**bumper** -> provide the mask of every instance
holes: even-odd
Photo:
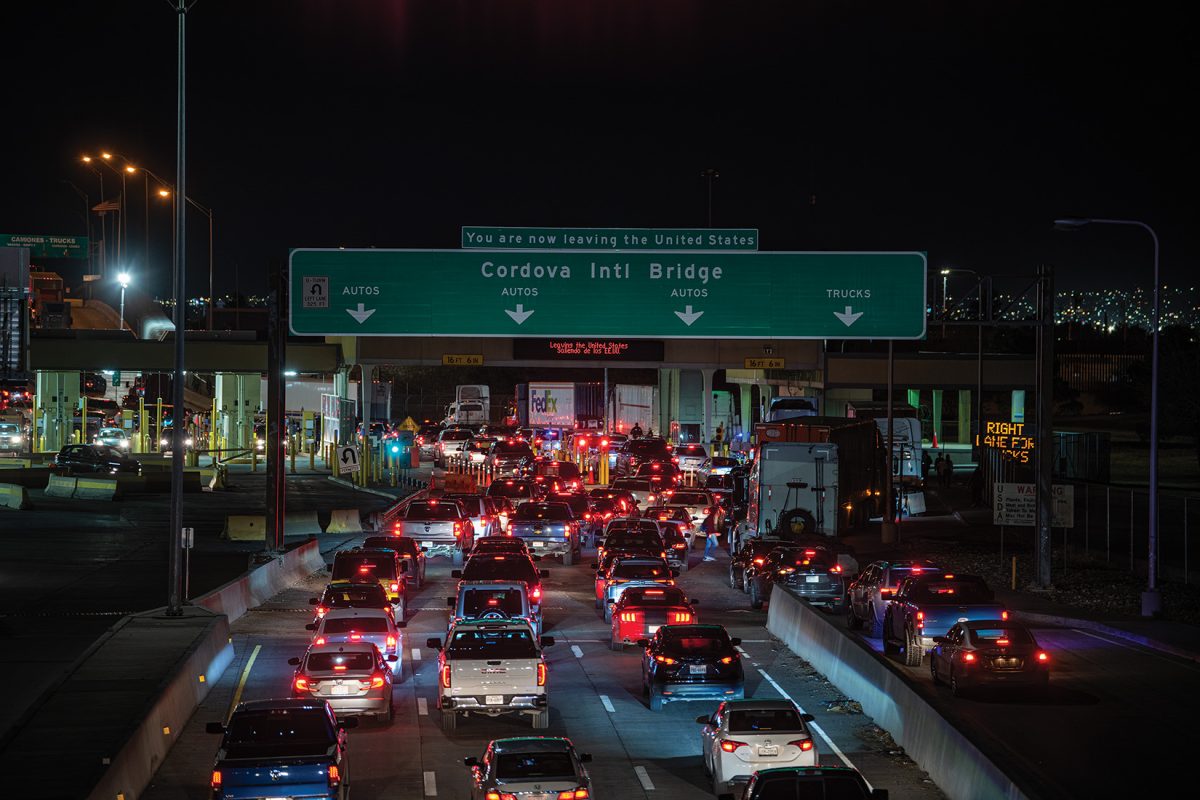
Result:
[[[818,589],[805,591],[804,584],[789,584],[788,588],[797,596],[813,604],[837,605],[844,601],[845,595],[841,589]],[[927,647],[932,647],[932,639],[930,639]]]
[[[441,709],[451,709],[455,711],[467,711],[493,715],[516,712],[539,711],[547,707],[548,701],[547,694],[511,695],[507,694],[499,696],[501,703],[487,703],[488,695],[476,695],[442,696],[441,701]]]
[[[657,683],[653,684],[660,690],[664,702],[709,699],[744,699],[744,681],[734,681],[682,683]]]
[[[523,535],[519,531],[512,534],[516,538],[523,539],[531,553],[539,554],[550,553],[562,553],[575,548],[574,542],[569,537],[550,537],[532,534]]]
[[[1049,680],[1049,672],[1044,670],[1018,670],[1010,671],[970,670],[956,676],[959,683],[963,687],[1007,686],[1043,687],[1047,685]]]
[[[389,698],[384,692],[378,691],[361,697],[350,697],[327,695],[304,695],[300,699],[313,700],[326,700],[338,716],[348,716],[370,714],[383,714],[387,712]],[[387,692],[390,693],[390,685]]]

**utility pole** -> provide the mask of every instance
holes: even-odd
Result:
[[[1035,572],[1035,584],[1039,589],[1051,588],[1051,556],[1053,509],[1053,392],[1054,370],[1054,300],[1053,275],[1051,267],[1043,265],[1038,268],[1038,300],[1039,323],[1037,330],[1037,441],[1035,449],[1036,457],[1036,522],[1037,530]]]
[[[268,310],[267,353],[267,419],[266,438],[267,478],[265,494],[266,512],[265,550],[270,553],[282,550],[284,543],[284,528],[286,497],[286,485],[283,442],[283,431],[286,426],[284,388],[282,379],[286,356],[286,282],[283,265],[275,264],[270,271],[271,287]]]
[[[719,171],[714,168],[707,168],[700,173],[701,177],[707,178],[707,227],[712,228],[712,208],[713,186],[713,180],[719,177]]]

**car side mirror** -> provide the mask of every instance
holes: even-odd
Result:
[[[308,602],[309,605],[315,606],[319,604],[319,599],[314,597],[309,599]]]
[[[650,640],[647,638],[641,638],[637,640],[637,646],[644,648],[648,648],[650,644]]]
[[[474,768],[479,766],[479,762],[477,758],[473,757],[468,757],[463,759],[463,762],[466,767]]]
[[[544,569],[537,570],[541,578],[548,578],[550,574],[548,570]]]
[[[815,721],[814,715],[807,713],[803,713],[800,715],[802,721],[806,723]]]
[[[446,602],[447,606],[452,608],[456,606],[457,602],[456,597],[447,597]]]
[[[695,598],[689,598],[687,602],[693,606],[698,605],[700,604],[700,600]]]
[[[552,636],[544,636],[540,637],[541,647],[549,647],[555,645],[555,638]]]
[[[937,644],[945,644],[947,641],[946,637],[942,636],[933,636],[933,642]]]
[[[340,729],[347,730],[353,729],[358,727],[359,721],[357,717],[349,717],[344,719],[338,719],[337,725]]]
[[[399,656],[395,654],[391,654],[385,657],[388,662],[394,663],[399,660]]]
[[[591,763],[593,759],[591,753],[579,753],[578,756],[580,763]]]
[[[442,647],[442,643],[440,638],[435,637],[427,638],[426,645],[428,648],[441,651]]]
[[[462,570],[451,570],[451,578],[461,579],[462,575]]]
[[[309,623],[304,626],[305,630],[315,631],[317,628],[317,624],[313,623]]]
[[[206,733],[223,735],[226,730],[225,726],[220,722],[207,722],[205,728]]]
[[[709,716],[702,715],[695,718],[695,723],[707,725],[711,723],[711,719]]]
[[[297,657],[292,657],[287,660],[287,663],[292,666],[297,666],[301,663],[301,659]]]
[[[731,645],[736,647],[742,643],[742,639],[738,637],[732,637],[730,640]]]

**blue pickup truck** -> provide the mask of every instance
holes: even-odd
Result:
[[[885,653],[894,654],[903,651],[905,664],[919,667],[925,654],[935,646],[934,637],[943,636],[955,623],[982,620],[1008,620],[1008,612],[995,599],[993,593],[981,576],[945,573],[920,575],[907,578],[900,584],[884,615],[883,644]]]
[[[346,758],[346,729],[357,726],[354,717],[339,722],[330,706],[324,701],[278,699],[240,703],[227,724],[208,723],[206,731],[224,735],[211,773],[212,800],[239,800],[268,797],[302,797],[314,800],[346,800],[349,789]]]

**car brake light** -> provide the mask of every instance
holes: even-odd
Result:
[[[315,645],[323,645],[327,642],[326,641],[324,637],[318,637],[314,642]]]
[[[690,623],[692,620],[692,614],[687,611],[675,611],[671,613],[671,622],[674,624],[679,624]]]
[[[440,680],[442,688],[451,688],[451,666],[447,664],[442,666]]]
[[[945,574],[944,573],[943,578],[948,579],[954,579],[956,575],[952,574]]]
[[[712,509],[710,507],[706,507],[702,510],[702,514],[706,516],[712,513]]]
[[[893,593],[894,590],[892,588],[882,587],[879,589],[881,596]]]
[[[545,662],[539,662],[537,665],[537,686],[545,686],[547,677],[547,668]]]
[[[352,641],[360,641],[362,638],[362,634],[355,632],[351,632],[349,635],[349,639]]]
[[[1001,638],[996,640],[996,644],[999,646],[1006,646],[1010,644],[1009,639],[1005,638]]]
[[[211,776],[211,788],[215,790],[220,788],[222,785],[222,773],[218,770],[213,770]]]
[[[734,656],[727,656],[720,659],[719,663],[727,665],[733,663],[736,657]]]
[[[328,611],[327,607],[317,606],[316,613],[319,618],[323,618]]]
[[[393,635],[388,635],[386,638],[386,647],[390,649],[394,649],[397,645],[397,637]]]
[[[843,571],[840,565],[834,565],[829,568],[829,572],[833,574],[839,574]]]
[[[531,598],[534,600],[540,600],[542,594],[540,586],[535,586],[531,591]]]
[[[789,745],[797,747],[803,751],[809,751],[813,749],[813,743],[811,739],[803,739],[799,740],[795,740],[788,742]]]
[[[310,689],[309,684],[307,679],[302,677],[297,677],[294,682],[294,686],[295,690],[300,691],[306,691]]]
[[[661,655],[655,655],[655,660],[661,663],[669,665],[675,664],[676,660],[670,657],[665,656]]]
[[[1001,617],[1002,621],[1007,621],[1008,619],[1008,611],[1004,609],[1001,613]]]
[[[976,661],[976,657],[974,653],[969,652],[965,652],[962,656],[962,660],[967,663],[971,663]]]
[[[761,565],[765,563],[765,559],[761,557],[758,557],[753,559],[753,563],[757,565]]]
[[[807,558],[811,558],[816,555],[816,551],[812,549],[807,549],[803,552]]]
[[[572,790],[562,790],[557,796],[557,800],[587,800],[590,796],[588,789],[583,787]]]
[[[1049,654],[1043,651],[1039,651],[1036,656],[1038,663],[1047,663],[1049,660]]]
[[[721,742],[721,748],[724,752],[733,753],[739,748],[748,746],[747,743],[734,740],[726,740]]]
[[[348,670],[346,665],[342,665],[338,664],[340,665],[334,665],[333,668],[334,671],[344,671]]]
[[[369,567],[367,566],[360,566],[358,570],[360,574],[367,574],[369,571]]]
[[[340,768],[336,765],[330,765],[328,768],[328,783],[331,788],[339,786],[341,781]]]
[[[383,688],[385,681],[384,675],[377,673],[372,675],[371,682],[371,688]]]
[[[626,622],[630,623],[638,621],[638,613],[631,611],[625,611],[620,613],[619,618],[621,622]]]

